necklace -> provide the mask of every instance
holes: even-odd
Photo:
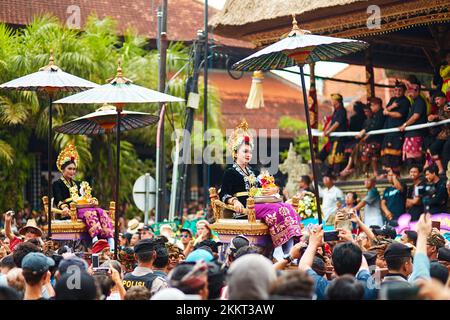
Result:
[[[64,176],[61,176],[61,179],[64,183],[69,189],[73,186],[73,181],[69,182]]]
[[[239,168],[243,171],[245,175],[249,176],[250,174],[246,166],[244,166],[244,168],[240,165],[238,163]]]

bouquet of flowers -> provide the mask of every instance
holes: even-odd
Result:
[[[69,190],[73,201],[74,201],[79,205],[86,205],[90,203],[93,199],[92,194],[91,196],[92,189],[87,181],[83,181],[80,186],[80,193],[81,195],[78,194],[77,186],[76,185],[70,188]]]
[[[276,188],[275,180],[273,176],[269,174],[269,173],[266,169],[259,174],[257,178],[257,179],[261,187],[256,190],[255,196],[263,196],[263,192],[262,194],[263,189]]]
[[[307,191],[305,191],[300,194],[300,196],[298,208],[298,213],[303,220],[305,219],[312,218],[318,218],[318,213],[317,204],[314,193]]]

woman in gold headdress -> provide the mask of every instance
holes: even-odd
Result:
[[[254,172],[249,166],[252,157],[253,141],[252,137],[249,131],[247,122],[244,120],[234,131],[229,139],[227,147],[233,158],[234,164],[225,171],[220,192],[220,197],[221,201],[234,206],[236,212],[242,212],[250,191],[253,188],[259,188],[261,186]],[[268,225],[274,247],[282,246],[283,252],[288,254],[293,243],[293,237],[301,235],[300,220],[299,216],[291,205],[281,202],[273,203],[255,203],[256,218],[262,220]],[[278,193],[278,187],[262,188],[263,195],[270,196]]]
[[[57,160],[57,168],[62,173],[61,178],[53,183],[53,188],[54,202],[57,208],[61,209],[64,215],[69,215],[69,207],[72,202],[79,204],[84,204],[82,208],[80,206],[77,210],[77,217],[86,223],[89,233],[92,238],[94,244],[99,238],[107,239],[111,249],[114,249],[113,232],[113,227],[111,219],[101,208],[97,207],[98,203],[97,199],[91,196],[91,188],[87,182],[80,183],[74,179],[78,165],[79,157],[78,153],[74,145],[69,144],[60,153]]]

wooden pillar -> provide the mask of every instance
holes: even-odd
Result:
[[[312,130],[313,129],[318,129],[318,108],[317,97],[315,77],[315,63],[311,63],[310,65],[309,63],[310,71],[310,87],[308,95],[309,95],[308,104],[309,102],[310,121]],[[318,152],[318,137],[314,137],[313,139],[313,143],[314,151],[317,156]]]
[[[374,73],[373,66],[372,53],[372,49],[370,45],[365,51],[365,58],[366,76],[366,80],[367,86],[366,84],[367,99],[369,99],[375,97],[375,86]]]

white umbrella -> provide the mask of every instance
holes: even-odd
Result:
[[[59,67],[54,64],[53,50],[50,50],[50,57],[48,65],[39,69],[39,71],[7,82],[0,85],[0,89],[13,90],[29,91],[44,92],[48,94],[49,98],[49,117],[48,140],[48,196],[50,200],[52,197],[52,183],[51,179],[52,159],[51,145],[52,137],[52,101],[55,93],[60,92],[77,92],[96,87],[98,86],[97,84],[62,71]],[[51,238],[51,208],[49,205],[48,212],[48,237]]]
[[[108,103],[116,105],[117,115],[117,127],[121,128],[121,115],[124,104],[131,103],[144,103],[167,102],[183,102],[184,99],[176,97],[133,84],[131,80],[124,77],[122,73],[121,63],[119,62],[116,77],[107,84],[55,101],[54,103],[71,104],[79,104]],[[117,136],[117,141],[116,182],[115,198],[117,210],[120,210],[119,199],[119,185],[120,155],[120,134],[121,130],[116,130]],[[115,255],[117,258],[118,228],[118,218],[119,214],[116,214],[115,233]]]

